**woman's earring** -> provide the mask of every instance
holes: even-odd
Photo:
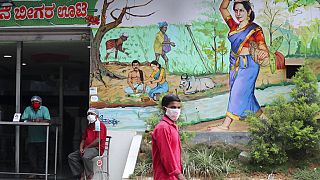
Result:
[[[247,20],[250,21],[250,16],[247,16]]]

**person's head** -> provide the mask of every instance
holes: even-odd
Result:
[[[135,71],[139,70],[140,64],[141,63],[137,60],[133,60],[135,61],[132,61],[132,67]]]
[[[179,118],[181,111],[181,101],[178,96],[177,96],[173,94],[166,94],[162,99],[162,100],[161,104],[164,111],[167,116],[173,121],[179,120],[177,119]]]
[[[157,70],[161,68],[161,65],[155,60],[151,62],[150,65],[153,70]]]
[[[126,41],[128,38],[128,33],[122,33],[120,36],[120,38],[124,41]]]
[[[253,22],[254,18],[255,20],[255,15],[252,9],[250,1],[246,0],[242,0],[244,1],[236,1],[233,6],[233,8],[235,15],[236,19],[240,22],[244,21]]]
[[[159,22],[158,24],[159,28],[162,33],[165,33],[167,30],[168,25],[167,22]]]
[[[42,101],[41,97],[37,96],[33,96],[31,99],[31,105],[34,110],[38,110],[40,108]]]
[[[87,112],[87,119],[89,122],[89,124],[94,123],[99,117],[99,111],[95,108],[89,108]]]

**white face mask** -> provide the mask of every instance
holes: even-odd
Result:
[[[88,115],[87,118],[89,122],[90,123],[88,124],[93,123],[96,121],[96,115]]]
[[[177,121],[180,115],[181,111],[181,109],[176,109],[166,108],[166,115],[173,121]]]

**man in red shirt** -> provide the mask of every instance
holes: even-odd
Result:
[[[87,180],[91,180],[94,174],[93,169],[93,164],[92,159],[99,155],[99,151],[101,156],[104,152],[105,148],[105,144],[107,132],[105,124],[99,120],[99,113],[97,109],[93,108],[89,108],[87,112],[87,118],[89,123],[82,137],[79,150],[76,151],[68,155],[68,160],[71,171],[74,176],[81,176],[82,180],[84,176],[83,172],[87,176]],[[96,131],[96,126],[99,126],[100,123],[100,131]],[[100,140],[100,146],[98,145]],[[100,133],[100,138],[98,137]]]
[[[180,100],[177,96],[172,94],[168,94],[163,97],[162,102],[162,106],[165,114],[160,121],[156,126],[152,134],[152,155],[154,176],[154,180],[186,180],[182,173],[181,152],[181,147],[179,134],[178,129],[176,122],[179,118],[181,105],[180,104]]]

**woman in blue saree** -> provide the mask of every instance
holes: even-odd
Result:
[[[153,70],[153,71],[150,76],[146,81],[145,79],[145,86],[148,85],[155,84],[157,85],[148,92],[149,97],[153,99],[154,100],[159,100],[157,99],[160,94],[165,93],[169,91],[169,85],[167,81],[166,80],[165,73],[165,69],[161,67],[161,65],[156,61],[152,61],[150,65]]]
[[[231,123],[235,120],[239,120],[245,118],[248,112],[256,113],[258,117],[262,112],[260,106],[254,94],[256,80],[258,76],[260,68],[260,63],[268,59],[269,55],[261,27],[253,22],[255,16],[250,4],[249,0],[237,0],[234,2],[233,9],[238,23],[232,18],[228,10],[230,0],[223,0],[220,6],[220,11],[230,30],[228,38],[231,43],[230,62],[229,84],[230,88],[230,92],[227,112],[226,117],[222,125],[213,128],[212,131],[223,130],[228,130]]]

